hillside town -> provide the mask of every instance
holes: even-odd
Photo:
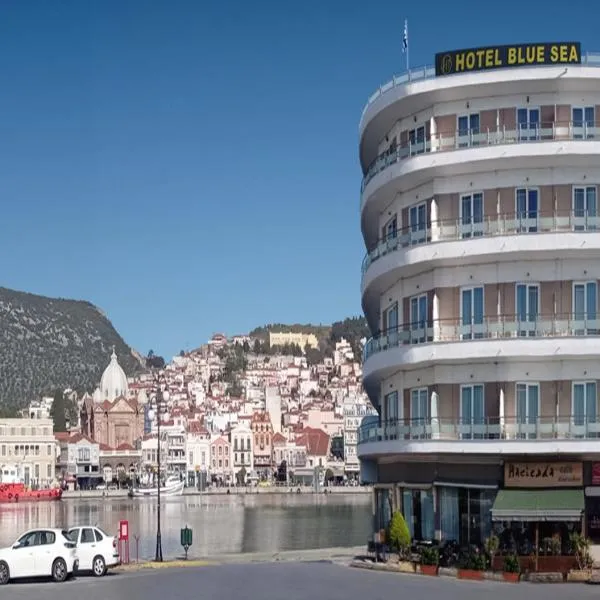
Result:
[[[178,476],[187,486],[202,489],[212,486],[291,485],[358,485],[359,465],[356,449],[358,427],[365,416],[376,414],[361,386],[362,367],[350,343],[343,338],[337,342],[331,356],[322,356],[318,361],[306,359],[319,343],[311,333],[271,332],[266,342],[243,335],[229,338],[219,333],[198,349],[174,357],[170,363],[131,379],[127,377],[114,350],[95,392],[79,395],[66,389],[63,399],[76,409],[67,416],[66,427],[55,427],[54,397],[32,400],[19,419],[0,419],[0,473],[5,482],[11,477],[39,489],[59,485],[71,489],[93,489],[106,486],[126,486],[157,473],[159,459],[163,475]],[[160,417],[160,444],[157,436]]]

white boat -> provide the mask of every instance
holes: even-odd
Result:
[[[161,497],[169,497],[183,495],[184,482],[180,481],[179,477],[171,476],[166,480],[164,485],[160,489]],[[158,497],[158,487],[140,487],[138,488],[133,488],[129,493],[130,497]]]

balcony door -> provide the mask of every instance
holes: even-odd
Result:
[[[384,312],[384,324],[386,333],[388,340],[388,344],[391,346],[396,346],[399,341],[399,330],[398,332],[399,318],[398,303],[396,302]]]
[[[483,328],[484,304],[484,290],[482,286],[479,287],[465,288],[461,289],[461,320],[460,335],[461,339],[479,339],[483,338],[484,329]]]
[[[412,343],[424,343],[427,338],[428,304],[428,299],[426,293],[412,298],[410,300],[410,335]]]
[[[517,284],[516,289],[516,319],[517,335],[521,337],[534,337],[536,334],[537,323],[539,319],[540,289],[538,284]]]
[[[539,405],[540,401],[539,384],[516,383],[516,419],[517,423],[518,437],[522,439],[535,439],[537,436],[537,428],[539,416]]]
[[[394,391],[384,396],[384,413],[385,417],[384,430],[384,439],[397,439],[398,435],[397,428],[398,424],[398,420],[400,417],[398,397],[398,392]]]
[[[411,437],[423,438],[428,436],[430,421],[430,414],[429,395],[428,388],[411,389],[411,404],[410,402],[411,417],[410,421],[411,425]]]
[[[540,121],[540,112],[539,108],[519,108],[517,111],[517,133],[519,141],[533,141],[539,139]]]
[[[474,113],[472,114],[459,116],[457,120],[458,132],[458,147],[461,148],[477,145],[480,129],[480,117],[479,113]]]
[[[412,155],[425,153],[426,149],[426,144],[425,140],[426,134],[426,130],[424,125],[423,125],[409,131],[410,150],[410,154]]]
[[[461,424],[459,429],[462,439],[482,439],[484,436],[485,414],[484,387],[481,383],[476,385],[465,385],[461,386],[461,403],[460,407],[461,413]]]
[[[584,187],[573,187],[573,227],[575,231],[583,231],[596,230],[597,226],[597,190],[596,186],[588,186]]]
[[[575,429],[574,433],[578,436],[583,437],[587,435],[588,424],[596,424],[597,420],[597,387],[596,382],[573,382],[572,393],[572,424]]]
[[[389,242],[396,239],[397,235],[397,217],[395,214],[386,224],[383,229],[383,236],[385,241]]]
[[[413,245],[425,243],[427,240],[427,210],[426,203],[420,203],[420,204],[409,207],[409,228],[410,244]]]
[[[460,234],[463,239],[474,237],[479,237],[483,235],[483,193],[476,193],[461,196],[460,213]]]
[[[572,318],[574,322],[572,326],[576,335],[596,335],[598,330],[597,323],[598,297],[598,284],[594,281],[589,282],[577,282],[573,283],[573,294],[572,298],[573,312]]]
[[[518,188],[516,191],[516,231],[520,233],[534,233],[538,231],[539,211],[539,190],[536,188]]]
[[[588,106],[586,107],[572,107],[572,114],[573,139],[590,139],[594,137],[595,129],[595,106]]]

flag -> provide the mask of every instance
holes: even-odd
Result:
[[[403,52],[406,52],[408,49],[408,28],[407,21],[406,19],[404,24],[403,39]]]

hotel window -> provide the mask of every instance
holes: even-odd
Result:
[[[461,196],[460,211],[460,226],[461,238],[479,237],[483,235],[483,193],[479,192]]]
[[[596,382],[573,382],[572,391],[572,406],[571,410],[572,416],[572,421],[574,426],[583,428],[581,432],[575,431],[576,435],[585,436],[585,426],[590,423],[595,424],[597,421],[597,387]]]
[[[517,331],[517,335],[521,337],[532,337],[536,335],[537,323],[539,319],[540,291],[539,284],[516,284],[516,299],[515,303],[516,309]]]
[[[480,117],[479,113],[471,113],[473,114],[462,115],[458,116],[457,122],[458,146],[460,148],[478,145],[477,144],[480,131]]]
[[[425,125],[423,125],[409,131],[410,153],[412,155],[425,153],[426,149],[426,145],[425,136],[426,132]]]
[[[530,141],[539,139],[540,131],[540,108],[517,108],[517,133],[519,141]]]
[[[590,139],[594,137],[595,127],[595,106],[577,107],[573,106],[572,111],[573,139]]]
[[[517,223],[517,232],[525,233],[528,232],[538,232],[539,202],[539,190],[536,188],[517,188],[515,194],[515,208]]]
[[[539,384],[521,383],[516,383],[516,397],[517,437],[523,439],[535,439],[537,436],[537,426],[539,414],[539,401],[540,395]]]
[[[596,335],[598,330],[597,323],[598,299],[598,285],[596,281],[590,281],[586,282],[574,282],[573,285],[572,299],[573,313],[572,317],[574,322],[576,335]]]
[[[397,235],[397,215],[395,215],[383,226],[383,240],[387,242],[388,241],[396,239]]]
[[[483,286],[468,288],[462,288],[460,297],[461,309],[461,322],[460,335],[461,339],[479,339],[484,337],[484,290]]]
[[[462,439],[482,439],[484,435],[483,427],[485,423],[485,410],[484,387],[481,383],[474,385],[461,385],[461,398],[460,411],[461,425],[459,429]]]
[[[408,211],[410,244],[412,245],[424,243],[427,241],[427,210],[426,203],[423,202],[416,205],[411,206]]]
[[[426,294],[423,294],[410,298],[410,337],[412,343],[423,343],[427,340],[428,311],[428,299]]]
[[[574,231],[597,230],[597,190],[596,186],[587,186],[585,187],[573,187],[573,207]]]
[[[411,389],[410,401],[411,421],[413,425],[427,425],[430,413],[428,388],[424,387],[424,388]]]

